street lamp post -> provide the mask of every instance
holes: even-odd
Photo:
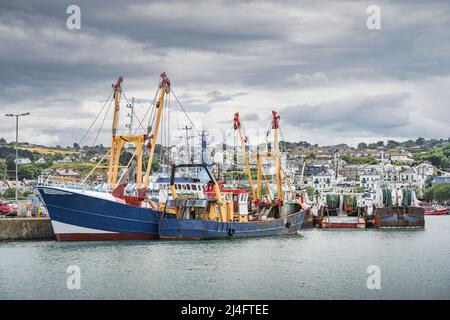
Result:
[[[31,114],[28,111],[27,113],[17,114],[5,114],[5,116],[10,117],[16,117],[16,151],[15,170],[15,178],[16,182],[15,195],[15,199],[17,205],[18,203],[18,186],[19,188],[18,179],[18,124],[19,122],[18,121],[20,116],[26,116]]]

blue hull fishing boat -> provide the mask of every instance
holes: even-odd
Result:
[[[268,201],[261,201],[261,160],[262,154],[257,153],[257,187],[253,186],[251,170],[249,163],[245,144],[249,141],[244,133],[239,113],[234,115],[234,128],[239,134],[253,200],[249,200],[249,192],[243,189],[226,189],[221,182],[216,180],[205,164],[197,165],[192,164],[173,166],[172,169],[170,185],[172,190],[172,198],[166,202],[164,211],[159,228],[160,238],[170,240],[199,240],[256,237],[297,234],[301,227],[307,211],[302,206],[301,201],[296,200],[291,186],[291,197],[288,202],[283,198],[282,179],[282,172],[278,139],[278,134],[280,118],[276,111],[272,111],[273,120],[271,125],[274,132],[274,153],[269,152],[265,155],[275,161],[275,174],[277,185],[277,199],[273,200],[271,194]],[[176,169],[185,167],[202,167],[209,177],[208,187],[205,191],[206,199],[202,199],[191,197],[178,197],[174,182]],[[257,210],[252,210],[254,204]],[[270,193],[270,185],[268,189]]]
[[[132,206],[120,201],[120,199],[115,199],[111,194],[99,192],[79,190],[57,187],[40,186],[36,188],[48,211],[55,234],[58,240],[63,241],[138,240],[142,240],[157,239],[159,234],[159,221],[161,216],[161,212],[154,209]]]
[[[239,222],[227,222],[187,219],[178,219],[173,215],[166,215],[161,219],[159,231],[161,239],[172,240],[197,240],[220,239],[255,237],[286,235],[294,235],[299,232],[307,210],[303,210],[282,218],[265,221]]]
[[[40,185],[36,189],[47,209],[57,239],[64,241],[91,240],[118,240],[157,239],[159,234],[159,221],[162,213],[157,205],[148,197],[147,192],[159,129],[164,108],[165,98],[171,92],[170,81],[163,71],[158,88],[159,98],[155,99],[150,107],[153,115],[150,120],[148,130],[142,133],[123,135],[118,135],[118,123],[122,90],[122,76],[113,86],[113,92],[105,103],[114,101],[114,110],[112,132],[112,142],[110,150],[97,164],[81,183],[82,187],[72,188],[44,185]],[[119,184],[130,165],[131,159],[119,178],[120,156],[126,145],[131,144],[136,150],[132,159],[136,156],[135,183],[129,185],[135,188],[131,190],[126,183]],[[107,175],[108,181],[105,192],[86,190],[84,184],[104,160],[109,158],[109,162]],[[143,154],[144,148],[148,148],[148,156],[147,168],[144,175],[143,168]],[[62,181],[63,186],[68,181]]]
[[[249,193],[243,189],[224,189],[222,183],[215,179],[205,164],[201,165],[189,164],[173,166],[170,185],[172,189],[172,198],[166,201],[165,208],[159,227],[159,235],[161,239],[170,240],[204,240],[273,236],[298,234],[304,219],[307,210],[303,210],[300,203],[280,203],[272,204],[269,210],[260,209],[253,212],[248,212],[249,204]],[[176,168],[186,168],[199,167],[204,169],[209,177],[210,181],[205,192],[206,198],[178,197],[174,182]]]

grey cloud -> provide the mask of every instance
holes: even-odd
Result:
[[[210,111],[213,108],[207,104],[203,104],[190,103],[186,104],[182,104],[184,105],[187,112],[201,112],[205,113]]]
[[[304,105],[290,106],[283,109],[280,112],[282,119],[292,126],[298,126],[319,128],[323,128],[324,130],[337,132],[342,131],[351,131],[356,132],[360,131],[378,134],[384,133],[389,134],[397,131],[400,127],[404,127],[410,124],[409,112],[407,102],[411,95],[410,93],[396,94],[360,97],[356,97],[328,102],[316,105]]]
[[[424,3],[417,1],[379,1],[382,18],[382,29],[373,31],[366,28],[366,9],[372,2],[341,1],[337,2],[284,1],[280,3],[268,1],[208,1],[198,2],[165,0],[152,2],[107,0],[93,1],[81,0],[75,2],[81,6],[81,30],[70,31],[65,28],[67,2],[47,0],[35,1],[29,0],[19,1],[5,0],[0,2],[0,110],[34,108],[35,113],[65,113],[79,120],[80,131],[86,126],[88,114],[80,109],[85,101],[101,101],[109,92],[111,83],[120,75],[125,77],[126,89],[145,90],[149,96],[135,98],[147,101],[153,97],[153,90],[160,71],[167,71],[175,89],[198,91],[194,100],[181,100],[190,112],[207,112],[212,110],[210,105],[234,101],[239,94],[229,93],[241,90],[249,96],[257,92],[291,94],[311,90],[317,87],[334,89],[347,93],[354,89],[345,85],[350,82],[401,83],[424,81],[430,77],[448,77],[450,73],[450,59],[448,55],[450,40],[450,4],[442,1],[431,1]],[[350,130],[345,124],[345,117],[355,118],[371,132],[380,131],[378,115],[389,112],[385,107],[375,107],[369,98],[347,101],[353,108],[342,105],[342,118],[327,116],[325,110],[319,108],[321,118],[329,119],[329,127],[324,129],[336,133]],[[395,112],[385,129],[404,135],[416,134],[417,130],[411,130],[411,110],[401,107],[402,102],[386,98],[381,103],[397,106],[405,115]],[[421,113],[427,104],[434,104],[433,113],[437,114],[447,106],[440,101],[443,94],[437,91],[438,97],[421,101],[423,109],[413,111]],[[305,117],[320,118],[312,105],[305,105]],[[412,100],[417,96],[415,90],[407,88],[394,94],[404,101],[401,92],[411,92]],[[10,134],[3,124],[0,128],[0,136]],[[250,114],[255,110],[247,106],[246,113]],[[397,130],[389,129],[393,123],[397,123]],[[293,119],[297,119],[296,111],[291,111]],[[54,135],[62,128],[54,126]],[[29,126],[43,126],[37,121]]]
[[[251,113],[247,114],[241,115],[241,119],[245,121],[256,121],[261,120],[261,116],[259,114],[255,113]]]
[[[231,94],[224,94],[218,90],[215,90],[208,93],[207,92],[207,97],[209,97],[210,98],[209,103],[213,103],[230,101],[237,97],[245,95],[245,93],[239,92],[241,93]]]

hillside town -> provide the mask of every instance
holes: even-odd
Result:
[[[414,141],[396,142],[391,140],[371,144],[361,143],[355,148],[344,144],[329,146],[312,145],[304,141],[296,143],[281,142],[282,156],[281,160],[287,176],[294,183],[296,190],[307,189],[310,194],[342,188],[351,189],[360,192],[375,190],[381,182],[396,182],[414,187],[419,197],[426,197],[425,191],[437,184],[450,183],[450,139],[430,140],[419,138]],[[36,146],[21,142],[19,149],[19,156],[17,160],[19,171],[19,182],[18,191],[23,196],[29,195],[39,179],[59,178],[69,181],[80,181],[93,169],[107,149],[102,146],[80,148],[77,144],[67,148]],[[237,152],[236,146],[217,145],[213,146],[198,147],[192,142],[190,147],[183,146],[167,150],[159,148],[157,157],[161,163],[183,163],[204,161],[208,163],[220,163],[224,176],[236,180],[245,179],[245,168],[242,155]],[[14,171],[16,162],[15,158],[14,143],[0,139],[0,195],[5,199],[13,197],[15,190]],[[105,178],[105,173],[96,168],[92,179],[102,182]],[[132,149],[121,158],[121,163],[127,163],[131,156]],[[271,175],[274,171],[268,166],[266,174]],[[158,173],[159,162],[153,168]],[[251,149],[250,153],[257,151]],[[254,161],[254,156],[250,161]]]

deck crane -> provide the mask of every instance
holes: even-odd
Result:
[[[164,100],[165,94],[170,93],[170,87],[171,83],[165,72],[161,73],[161,78],[159,86],[159,99],[156,105],[157,114],[155,120],[153,133],[152,130],[152,124],[149,125],[148,132],[148,136],[149,142],[150,154],[148,160],[148,162],[144,179],[144,183],[143,187],[147,189],[149,182],[150,174],[154,156],[158,134],[160,124],[164,107]]]
[[[237,130],[239,134],[245,163],[251,189],[252,196],[253,200],[257,199],[257,197],[255,189],[253,183],[252,176],[246,149],[246,144],[248,141],[248,139],[244,134],[241,122],[239,115],[239,113],[235,113],[234,118],[234,130]]]
[[[170,92],[170,81],[165,72],[160,74],[159,94],[159,98],[156,104],[156,116],[153,122],[149,124],[148,130],[146,134],[132,135],[117,135],[117,128],[119,119],[120,103],[120,98],[122,90],[121,85],[123,78],[119,78],[116,84],[113,84],[114,94],[114,112],[112,132],[112,143],[110,152],[108,174],[108,184],[114,190],[117,186],[117,182],[120,154],[124,147],[125,143],[130,142],[135,144],[136,148],[137,167],[136,170],[136,182],[139,195],[137,197],[142,197],[149,183],[149,178],[154,156],[156,144],[164,106],[164,98],[166,94]],[[143,147],[146,142],[150,149],[150,153],[146,171],[143,182],[143,162],[142,157],[143,151]],[[115,194],[120,194],[123,192],[118,190]]]
[[[273,120],[272,121],[272,128],[274,131],[274,151],[275,171],[275,175],[277,186],[277,198],[279,205],[282,205],[283,201],[282,185],[281,174],[281,165],[279,145],[278,137],[279,135],[279,125],[280,117],[276,111],[272,111]]]
[[[141,186],[142,172],[142,146],[145,139],[144,135],[117,135],[117,130],[119,118],[120,102],[122,91],[121,85],[123,81],[123,77],[119,77],[118,81],[112,85],[114,92],[114,111],[112,131],[112,142],[110,151],[108,171],[108,184],[112,189],[116,188],[117,184],[120,154],[125,144],[130,142],[135,144],[137,157],[137,166],[136,181],[139,187]]]
[[[276,111],[272,111],[273,120],[272,121],[272,128],[274,131],[274,153],[273,155],[275,163],[275,174],[277,186],[277,199],[280,205],[284,204],[283,203],[282,178],[282,174],[285,180],[290,192],[292,200],[295,198],[295,192],[292,186],[289,176],[286,174],[281,165],[281,160],[279,142],[279,125],[280,117]]]

